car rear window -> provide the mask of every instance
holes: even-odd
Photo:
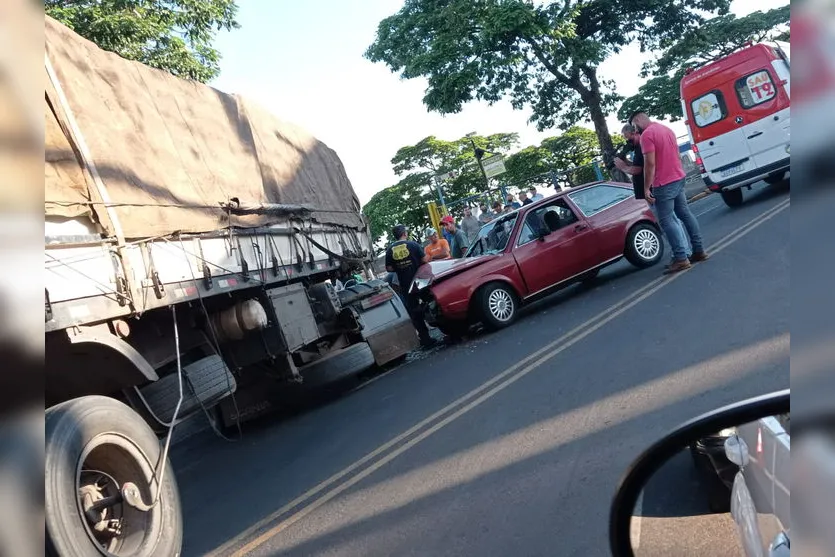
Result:
[[[633,190],[628,188],[605,184],[594,186],[569,194],[570,198],[585,216],[589,217],[633,196]]]
[[[728,113],[725,101],[721,92],[716,89],[691,101],[691,108],[695,124],[700,128],[708,126],[725,118]]]
[[[735,89],[741,105],[744,108],[749,108],[768,101],[776,96],[777,90],[775,85],[768,70],[762,69],[737,80],[735,84]]]

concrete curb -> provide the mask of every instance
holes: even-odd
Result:
[[[693,203],[697,201],[706,197],[712,193],[710,190],[704,190],[687,199],[688,204]]]

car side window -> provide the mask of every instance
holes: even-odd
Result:
[[[558,199],[553,202],[541,207],[528,213],[522,228],[517,245],[523,245],[537,239],[543,230],[554,232],[578,221],[578,217],[563,199]]]
[[[580,190],[568,195],[586,217],[594,215],[620,202],[630,198],[634,195],[632,190],[627,188],[606,184],[602,184]]]

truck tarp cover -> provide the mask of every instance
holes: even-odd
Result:
[[[248,207],[270,204],[302,205],[312,209],[309,217],[318,223],[364,228],[359,202],[337,153],[300,128],[280,120],[252,102],[106,52],[47,16],[45,34],[46,53],[112,205],[126,238],[137,239],[180,232],[212,232],[229,226],[254,227],[281,222],[283,218],[264,214],[230,215],[220,206],[235,198]],[[100,200],[90,172],[81,164],[80,151],[56,88],[47,80],[45,100],[45,203],[47,215],[70,217],[93,213],[111,235],[114,231],[102,207],[88,204]]]

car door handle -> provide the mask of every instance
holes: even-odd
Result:
[[[759,136],[763,134],[765,132],[759,131],[761,132],[757,132],[749,136],[748,135],[748,139],[752,139]]]
[[[575,224],[574,230],[578,232],[584,230],[588,228],[588,225],[584,224],[577,224],[576,226]]]

